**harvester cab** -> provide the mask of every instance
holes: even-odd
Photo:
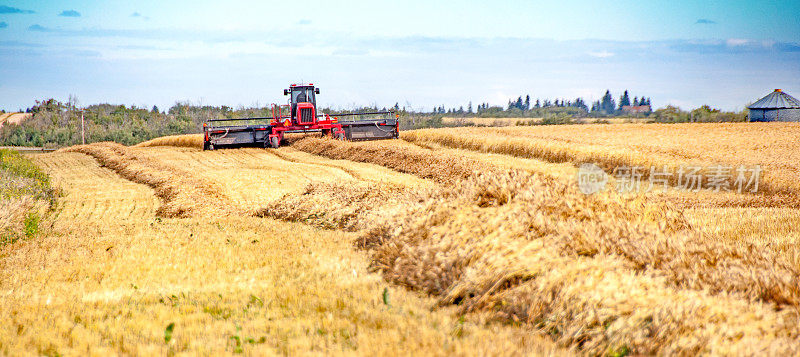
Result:
[[[286,133],[316,133],[342,140],[371,140],[399,138],[399,117],[393,110],[387,111],[333,114],[319,113],[315,96],[321,91],[311,83],[306,84],[293,84],[283,91],[285,96],[289,96],[287,105],[272,104],[270,117],[263,117],[227,119],[212,119],[204,123],[204,151],[222,147],[232,147],[261,145],[276,148],[280,146]],[[220,122],[242,121],[249,122],[242,125],[219,125]],[[351,118],[371,116],[369,119],[355,120]]]
[[[289,101],[291,108],[291,115],[293,119],[298,118],[297,109],[299,104],[301,108],[311,108],[315,117],[317,112],[316,107],[316,99],[315,95],[319,93],[319,88],[315,88],[312,84],[304,85],[292,84],[289,89],[284,89],[284,95],[288,95],[291,94]],[[311,113],[301,112],[301,117],[304,115],[308,115]]]

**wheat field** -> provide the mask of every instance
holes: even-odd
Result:
[[[796,174],[798,125],[734,124],[646,125],[636,124],[428,129],[400,133],[402,140],[352,143],[313,137],[293,138],[290,147],[272,150],[250,148],[202,152],[198,135],[160,138],[131,148],[108,142],[74,147],[33,158],[64,192],[46,235],[0,247],[0,304],[13,308],[1,311],[0,349],[3,353],[76,354],[228,353],[269,354],[373,354],[478,355],[559,354],[622,355],[635,354],[792,355],[800,352],[800,262]],[[587,196],[577,188],[578,165],[593,161],[605,169],[614,165],[748,164],[764,166],[763,190],[755,193],[659,191],[624,195],[609,189]]]
[[[304,164],[305,155],[286,148],[277,152],[297,160],[265,165],[249,151],[189,152],[130,148],[104,144],[34,157],[64,191],[51,231],[46,237],[2,247],[0,266],[0,321],[0,350],[4,354],[169,354],[178,353],[209,354],[245,352],[249,354],[391,354],[399,348],[410,353],[441,355],[482,353],[501,354],[511,350],[544,355],[559,351],[545,339],[518,328],[485,322],[484,315],[463,319],[455,311],[434,308],[435,301],[387,284],[380,276],[369,271],[366,256],[352,249],[353,233],[317,229],[307,225],[231,213],[218,208],[188,209],[176,216],[160,207],[190,204],[180,195],[161,195],[158,179],[139,184],[123,177],[130,166],[112,166],[114,157],[105,151],[120,151],[132,161],[149,160],[137,168],[137,177],[147,177],[153,167],[162,173],[180,169],[186,174],[185,161],[197,160],[196,167],[214,167],[220,175],[230,166],[250,161],[264,178],[283,174],[286,169],[305,176],[299,184],[337,172],[337,180],[355,180],[346,171],[334,168],[337,163]],[[354,172],[377,182],[407,177],[373,165],[355,165]],[[222,179],[212,181],[199,176],[190,183],[226,186]],[[165,344],[165,329],[174,323],[171,341]],[[231,197],[233,205],[247,204],[252,202]],[[279,160],[273,154],[258,150],[262,155]]]

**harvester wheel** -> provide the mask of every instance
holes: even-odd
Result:
[[[269,139],[271,147],[274,148],[279,148],[280,144],[280,138],[276,136],[277,137],[272,137]]]
[[[214,150],[214,145],[208,142],[204,142],[203,149],[204,151],[209,150]]]
[[[337,133],[336,135],[336,139],[339,140],[345,140],[345,134],[343,133]]]

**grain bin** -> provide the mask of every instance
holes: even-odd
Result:
[[[749,117],[749,121],[754,122],[785,121],[800,122],[800,101],[779,89],[775,89],[775,91],[762,98],[748,107],[750,111]]]

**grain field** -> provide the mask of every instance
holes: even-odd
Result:
[[[0,300],[11,309],[0,312],[4,325],[0,331],[0,350],[8,354],[32,350],[42,354],[110,353],[395,354],[557,354],[622,355],[633,354],[792,355],[800,353],[800,262],[796,175],[797,125],[726,124],[692,125],[595,124],[575,126],[426,129],[401,133],[402,140],[353,143],[314,137],[291,138],[289,147],[274,149],[246,148],[204,152],[198,135],[159,138],[133,147],[102,143],[73,147],[33,158],[64,192],[46,235],[0,247]],[[608,171],[612,166],[759,165],[765,169],[760,192],[719,192],[703,186],[696,191],[660,190],[622,194],[608,188],[587,196],[577,187],[578,166],[589,161]],[[611,187],[622,179],[609,177]]]

